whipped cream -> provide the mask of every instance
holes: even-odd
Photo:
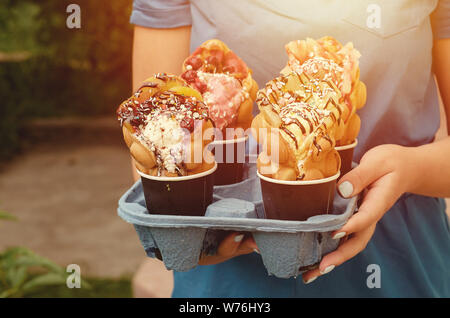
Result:
[[[181,163],[183,160],[185,152],[185,148],[183,143],[186,131],[181,127],[179,121],[168,113],[161,113],[157,116],[154,114],[149,115],[147,124],[142,132],[142,136],[150,145],[151,151],[157,150],[157,160],[161,160],[158,164],[160,164],[168,171],[174,173],[177,171],[177,164]]]
[[[204,103],[209,107],[209,115],[217,128],[222,129],[229,125],[236,119],[240,105],[248,94],[245,93],[241,84],[237,79],[229,75],[221,73],[214,73],[198,72],[197,75],[200,80],[207,85],[206,91],[203,94]]]

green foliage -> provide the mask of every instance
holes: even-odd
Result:
[[[37,38],[36,30],[39,29],[34,22],[39,12],[39,8],[37,5],[24,1],[9,1],[5,0],[0,6],[0,51],[4,52],[25,51],[33,51],[37,46],[36,36]]]
[[[54,285],[61,285],[66,283],[67,275],[63,268],[55,264],[47,259],[37,255],[25,248],[21,247],[8,248],[7,250],[0,254],[0,298],[9,297],[23,297],[39,288]],[[38,275],[30,270],[41,271]]]
[[[43,257],[36,254],[24,247],[13,247],[6,250],[0,254],[0,298],[13,297],[25,297],[29,294],[50,286],[66,286],[67,274],[62,267]],[[17,220],[14,216],[4,211],[0,211],[0,219],[7,220]],[[83,282],[83,288],[90,288],[89,284]]]
[[[24,247],[12,247],[0,253],[0,298],[15,297],[125,297],[132,297],[131,283],[130,278],[125,277],[118,279],[108,279],[90,278],[81,280],[81,288],[68,288],[66,283],[69,273],[66,272],[64,268],[45,258],[36,254]],[[17,220],[14,216],[4,211],[0,211],[0,219],[5,220]]]
[[[0,220],[17,220],[16,217],[4,211],[0,210]]]
[[[130,278],[126,277],[118,279],[108,279],[94,278],[82,279],[81,284],[81,288],[68,288],[66,282],[68,275],[63,268],[47,259],[38,255],[23,247],[14,247],[7,250],[0,254],[0,298],[11,297],[120,297],[132,297],[131,283]]]
[[[103,1],[81,0],[75,2],[81,7],[81,29],[67,29],[66,22],[68,15],[65,8],[73,1],[53,0],[20,0],[1,0],[0,6],[0,160],[8,158],[20,149],[21,140],[26,137],[20,131],[28,119],[38,117],[78,115],[86,116],[105,114],[113,114],[115,109],[131,90],[131,63],[132,27],[129,22],[132,1],[115,0]]]
[[[132,297],[131,279],[128,277],[123,277],[118,279],[98,278],[88,278],[84,281],[90,284],[90,288],[88,289],[83,287],[79,289],[76,288],[70,289],[63,285],[54,285],[43,288],[38,288],[31,292],[27,293],[27,297],[40,298],[44,297],[59,298],[118,298],[116,297],[124,298],[128,298]]]

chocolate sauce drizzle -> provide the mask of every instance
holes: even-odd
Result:
[[[135,131],[139,131],[141,125],[145,125],[149,115],[158,111],[168,112],[173,115],[182,114],[185,116],[180,120],[181,127],[187,129],[192,132],[194,127],[194,121],[209,118],[208,109],[205,104],[194,97],[181,95],[170,91],[158,92],[153,95],[149,98],[143,101],[140,97],[142,92],[147,89],[159,88],[159,83],[151,82],[144,82],[136,92],[135,94],[120,105],[117,111],[118,118],[121,125],[125,122],[129,122],[133,127]],[[171,78],[175,80],[175,76],[159,73],[154,77],[167,83]]]
[[[279,129],[292,139],[297,150],[299,147],[299,141],[294,129],[291,125],[295,125],[301,132],[305,136],[309,134],[313,134],[311,148],[313,156],[318,156],[326,145],[325,141],[329,143],[332,148],[334,141],[328,134],[328,130],[334,123],[341,124],[343,112],[345,111],[346,103],[339,88],[333,80],[335,78],[334,74],[325,75],[326,69],[322,70],[312,69],[312,74],[309,74],[307,70],[300,69],[299,71],[278,77],[267,83],[264,89],[258,92],[256,101],[259,107],[271,107],[271,110],[279,115],[282,123]],[[297,176],[297,180],[301,180],[305,178],[305,174],[301,172],[301,175]],[[289,87],[289,81],[294,81]]]
[[[342,106],[335,99],[341,97],[340,92],[336,86],[328,80],[323,81],[314,79],[307,73],[292,73],[287,75],[281,76],[267,83],[265,89],[258,91],[256,103],[261,107],[269,107],[280,116],[282,123],[279,129],[284,132],[286,137],[291,139],[295,145],[296,150],[299,148],[299,137],[293,131],[291,125],[298,127],[304,137],[308,134],[315,134],[312,139],[313,155],[318,155],[323,151],[320,140],[325,140],[333,147],[333,141],[327,133],[328,127],[331,123],[340,123],[342,114]],[[303,94],[287,88],[288,82],[293,75],[300,85],[298,89],[302,90]],[[305,174],[303,173],[297,177],[297,181],[305,178]],[[324,120],[324,116],[329,116],[329,120]],[[321,105],[314,105],[317,101]],[[313,96],[318,96],[318,99],[314,99]]]

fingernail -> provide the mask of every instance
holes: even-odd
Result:
[[[328,273],[332,271],[335,267],[335,265],[330,265],[327,267],[322,271],[319,272],[323,275]]]
[[[335,240],[340,239],[346,235],[346,232],[340,232],[336,234],[331,238]]]
[[[312,277],[306,281],[302,281],[305,283],[303,284],[308,284],[312,282],[317,279],[317,276],[313,276],[315,277]]]
[[[234,241],[237,242],[241,242],[244,236],[245,235],[241,234],[236,236],[235,235]]]
[[[259,254],[261,253],[257,250],[259,249],[254,249],[252,250],[258,254]]]
[[[347,198],[351,196],[354,190],[353,185],[348,181],[346,181],[344,182],[338,186],[338,189],[341,195],[345,198]]]

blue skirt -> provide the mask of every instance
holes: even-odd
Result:
[[[260,255],[254,253],[237,257],[217,265],[199,266],[187,272],[175,272],[173,297],[265,297],[269,298],[284,297],[450,297],[450,230],[444,199],[405,194],[397,202],[378,223],[374,234],[364,251],[308,285],[304,284],[301,277],[288,279],[281,279],[267,274]]]

